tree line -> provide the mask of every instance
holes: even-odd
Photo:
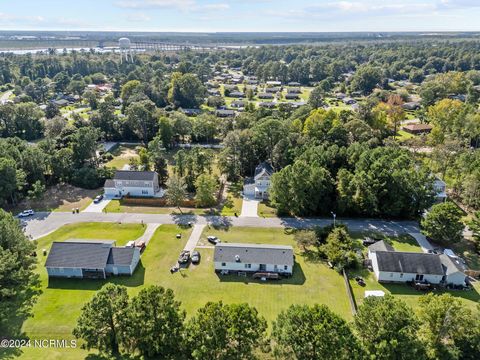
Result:
[[[226,304],[222,302],[209,302],[199,309],[187,320],[180,302],[176,300],[173,291],[156,285],[145,287],[134,297],[129,296],[125,287],[108,283],[84,306],[73,333],[78,338],[82,340],[82,347],[89,350],[96,349],[101,353],[109,355],[127,354],[133,356],[137,354],[147,358],[178,359],[249,359],[268,353],[279,359],[319,360],[332,359],[476,359],[480,348],[480,309],[468,309],[461,301],[449,294],[438,295],[430,294],[420,297],[418,308],[414,310],[403,301],[390,295],[383,297],[368,297],[362,303],[352,321],[348,322],[324,305],[292,305],[281,311],[271,325],[271,332],[267,332],[267,321],[249,304]]]

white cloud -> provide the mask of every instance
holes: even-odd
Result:
[[[149,22],[151,19],[151,17],[144,13],[131,13],[126,15],[126,19],[133,22]]]

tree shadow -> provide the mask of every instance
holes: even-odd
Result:
[[[241,282],[247,285],[251,283],[257,284],[274,285],[304,285],[306,278],[302,268],[299,263],[295,262],[293,269],[293,273],[291,277],[283,278],[279,280],[269,280],[263,281],[259,279],[253,279],[251,275],[243,276],[235,275],[237,274],[221,275],[220,273],[216,273],[216,274],[221,282],[230,283],[239,283]]]
[[[175,224],[183,228],[188,227],[189,227],[189,223],[194,224],[197,222],[197,217],[195,214],[191,213],[186,213],[182,214],[178,213],[173,213],[172,216],[173,219]]]
[[[220,217],[217,216],[213,217],[206,217],[208,224],[217,230],[223,230],[228,231],[229,229],[232,225],[232,220],[228,217],[222,216]]]
[[[112,283],[129,287],[137,287],[144,284],[145,272],[145,268],[140,260],[134,273],[132,276],[125,275],[111,276],[106,279],[99,279],[59,278],[49,278],[47,288],[52,289],[84,290],[98,290],[107,283]]]

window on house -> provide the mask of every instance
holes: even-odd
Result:
[[[245,264],[245,268],[248,269],[252,268],[251,267],[251,264]]]
[[[400,278],[403,278],[403,275],[405,274],[401,273],[400,276]]]
[[[390,273],[390,277],[393,277],[393,273]]]
[[[225,262],[222,262],[221,266],[224,266],[222,267],[226,266],[226,263]]]
[[[424,277],[424,275],[422,274],[417,274],[415,278],[416,281],[423,281]]]
[[[286,264],[284,267],[284,270],[288,270],[288,266]]]

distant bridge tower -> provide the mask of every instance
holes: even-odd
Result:
[[[119,40],[119,44],[121,56],[121,60],[127,62],[133,62],[133,56],[131,50],[131,42],[129,38],[120,38]]]

